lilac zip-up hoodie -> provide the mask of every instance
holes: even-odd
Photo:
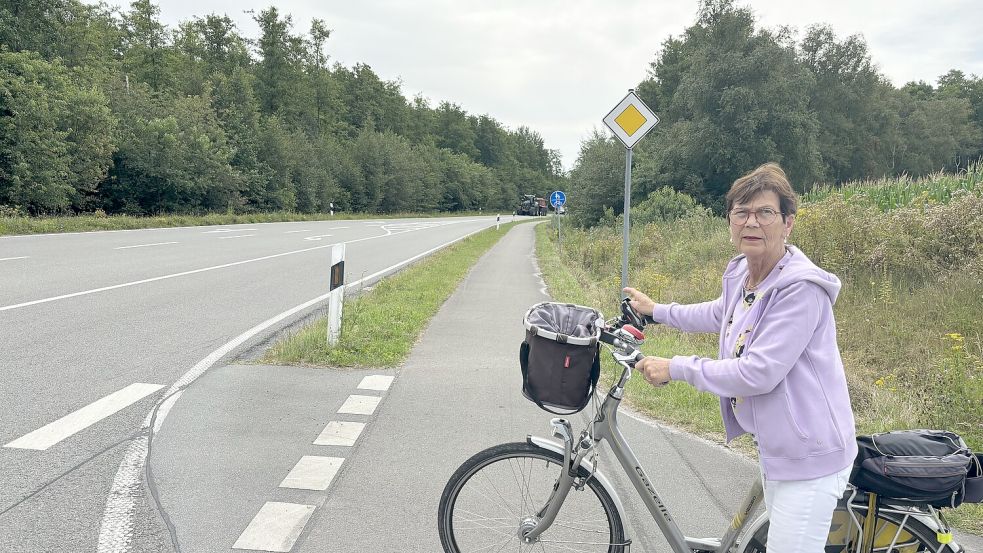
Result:
[[[720,336],[720,360],[691,356],[674,356],[670,363],[670,378],[688,382],[699,390],[711,392],[721,397],[721,409],[728,442],[745,433],[735,417],[730,400],[733,396],[744,398],[741,409],[751,409],[763,469],[767,480],[805,480],[829,475],[850,466],[856,455],[855,424],[844,371],[836,340],[836,331],[832,308],[841,286],[838,277],[819,268],[796,247],[787,246],[791,255],[771,285],[759,291],[752,307],[753,330],[746,338],[743,353],[735,359],[724,347],[726,326],[738,302],[742,300],[743,284],[748,273],[747,262],[743,254],[732,259],[724,273],[722,295],[715,300],[698,304],[656,304],[653,314],[655,321],[689,332],[718,332]]]

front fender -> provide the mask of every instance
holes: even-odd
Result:
[[[600,472],[595,472],[592,464],[585,459],[581,461],[580,465],[590,472],[593,472],[593,477],[611,497],[616,507],[619,516],[623,523],[627,523],[627,516],[623,505],[615,489],[604,475]],[[564,445],[549,439],[535,436],[527,436],[527,442],[537,446],[538,447],[558,453],[561,457],[564,455]]]

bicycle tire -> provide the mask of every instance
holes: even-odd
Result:
[[[578,468],[578,478],[587,479],[582,489],[571,489],[553,524],[533,544],[524,544],[520,538],[520,523],[542,506],[555,485],[563,463],[562,455],[527,443],[518,442],[497,445],[475,454],[457,469],[444,488],[438,507],[438,529],[444,553],[468,553],[475,550],[494,551],[499,546],[511,551],[604,551],[608,553],[626,552],[623,523],[610,493],[582,467]],[[488,522],[497,522],[494,527]]]
[[[936,532],[921,521],[910,517],[904,524],[903,532],[894,546],[889,549],[890,544],[903,520],[903,515],[887,512],[878,512],[876,525],[874,553],[959,553],[950,545],[942,546],[936,539]],[[825,549],[825,553],[852,553],[859,535],[855,526],[851,526],[852,535],[838,535],[837,517],[848,517],[849,515],[841,503],[835,510],[833,526]],[[748,539],[747,543],[738,550],[742,553],[767,553],[767,534],[769,525],[766,520]],[[860,516],[861,524],[864,517]]]

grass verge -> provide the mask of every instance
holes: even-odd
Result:
[[[624,402],[635,409],[672,426],[685,430],[722,444],[724,437],[717,397],[700,392],[689,386],[674,384],[656,389],[639,378],[630,380]],[[551,238],[552,231],[548,225],[540,225],[537,229],[537,255],[542,273],[551,295],[555,300],[589,306],[599,309],[608,318],[618,312],[620,299],[618,292],[619,282],[595,281],[574,263],[570,263],[557,251]],[[675,351],[686,351],[708,356],[715,355],[715,341],[704,340],[705,335],[689,335],[661,328],[658,333],[649,332],[642,349],[646,354],[669,356]],[[606,390],[621,373],[620,369],[608,355],[602,355],[602,389]],[[729,445],[747,454],[755,454],[751,440],[742,438]]]
[[[620,265],[620,247],[615,248],[612,242],[595,241],[589,246],[572,247],[565,242],[563,255],[558,254],[549,224],[537,227],[537,254],[544,279],[554,300],[596,307],[609,317],[618,311],[620,277],[597,278],[583,267],[589,261],[607,267]],[[625,401],[636,410],[665,423],[721,444],[724,438],[718,398],[711,394],[700,392],[683,383],[674,383],[661,388],[653,388],[638,377],[629,382]],[[705,292],[713,285],[694,286],[694,282],[704,280],[719,283],[720,262],[708,253],[706,261],[691,262],[695,258],[702,259],[702,249],[728,248],[725,228],[721,227],[717,232],[700,228],[700,240],[676,236],[676,241],[685,244],[679,256],[689,259],[693,267],[673,266],[674,252],[681,245],[667,239],[661,244],[672,251],[663,258],[665,274],[689,275],[679,283],[664,275],[642,267],[633,268],[632,282],[643,290],[657,290],[656,301],[667,301],[665,296],[682,303],[700,301],[681,288],[698,288]],[[865,434],[897,428],[919,427],[912,415],[912,395],[895,395],[890,381],[860,385],[866,379],[847,370],[853,386],[852,390],[859,433]],[[650,328],[643,349],[646,354],[670,357],[681,352],[716,358],[717,353],[716,334],[689,334],[665,327]],[[957,529],[983,535],[983,505],[965,504],[958,508],[945,510],[947,518]],[[851,294],[866,296],[862,290],[848,291],[837,315],[840,326],[873,328],[870,320],[862,317],[874,317],[868,305],[850,310]],[[869,353],[844,340],[844,364],[850,367],[862,367],[872,363]],[[965,352],[960,343],[946,347],[942,361],[958,369],[963,370]],[[620,371],[606,354],[602,359],[602,389],[606,391]],[[756,449],[747,435],[728,444],[733,449],[752,458],[756,458]],[[932,422],[936,427],[956,429],[969,439],[976,436],[971,429],[946,419]],[[911,352],[904,344],[870,339],[873,345],[888,345],[893,350]],[[637,236],[632,239],[633,247],[645,250],[644,241],[653,237]],[[932,298],[919,297],[911,299],[925,312],[924,302],[932,303]],[[962,379],[962,386],[979,386],[979,381]],[[948,314],[959,313],[958,304],[944,308]],[[973,304],[964,297],[956,297],[955,303]],[[679,234],[688,231],[683,224],[675,228]],[[866,401],[864,390],[878,396]],[[870,333],[857,331],[856,335],[869,338]],[[592,259],[580,259],[588,249]],[[954,287],[948,286],[945,293],[952,295]],[[935,416],[941,416],[946,410],[935,410]],[[978,446],[977,440],[971,439],[970,446]],[[890,317],[885,313],[881,318],[890,321]],[[864,357],[863,362],[852,357]]]
[[[393,367],[404,361],[422,331],[439,308],[453,292],[475,262],[517,223],[502,224],[501,230],[487,229],[442,250],[398,273],[382,280],[370,290],[345,302],[340,340],[333,348],[326,343],[327,319],[322,317],[272,346],[261,361],[272,364],[289,364],[328,367]]]
[[[287,212],[274,212],[272,213],[237,214],[177,215],[167,215],[144,217],[121,215],[88,215],[49,217],[0,216],[0,236],[93,231],[118,230],[260,223],[273,222],[374,219],[494,215],[490,212],[421,213],[399,213],[389,214],[367,213],[348,213],[332,215],[325,213],[308,214]]]

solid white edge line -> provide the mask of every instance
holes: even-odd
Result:
[[[45,303],[122,288],[204,272],[224,268],[245,264],[323,248],[330,247],[330,245],[322,245],[314,247],[250,259],[219,265],[192,270],[134,281],[52,297],[1,307],[0,312]]]
[[[133,514],[137,496],[142,493],[142,471],[145,464],[150,435],[147,431],[157,411],[155,426],[159,428],[167,414],[154,407],[146,417],[142,429],[143,433],[131,442],[114,478],[101,521],[97,553],[129,553],[133,530]],[[260,332],[294,314],[329,298],[329,292],[292,308],[253,327],[217,349],[199,362],[169,388],[164,397],[169,398],[191,383],[224,356]],[[379,276],[396,270],[424,256],[463,240],[490,228],[495,221],[490,221],[488,225],[364,278],[345,286],[354,288]],[[352,243],[381,237],[377,236],[345,242]],[[332,246],[324,245],[302,250],[307,251]],[[269,257],[278,257],[287,254],[277,254]],[[454,221],[447,224],[458,223]]]
[[[154,420],[153,433],[158,433],[164,421],[173,406],[183,393],[183,390],[179,390],[166,398],[157,410],[157,415]]]
[[[43,451],[85,429],[122,410],[163,388],[163,385],[134,383],[112,393],[4,445],[5,448],[29,449]]]
[[[116,250],[138,248],[155,246],[164,245],[177,244],[180,242],[173,241],[167,242],[144,244],[127,246],[118,247],[112,249]]]
[[[307,248],[219,265],[197,269],[135,281],[52,297],[0,307],[0,312],[86,295],[98,293],[157,281],[200,273],[290,255],[331,247],[335,244],[325,244]],[[385,234],[346,241],[341,243],[349,244],[386,237],[393,235],[392,231],[387,231]],[[422,256],[454,243],[456,240],[425,252]],[[475,220],[450,221],[442,226],[464,222],[474,222]],[[409,259],[403,263],[411,262],[421,256]],[[474,232],[481,232],[485,227]],[[381,274],[377,273],[367,278]],[[461,238],[472,235],[472,233]]]

